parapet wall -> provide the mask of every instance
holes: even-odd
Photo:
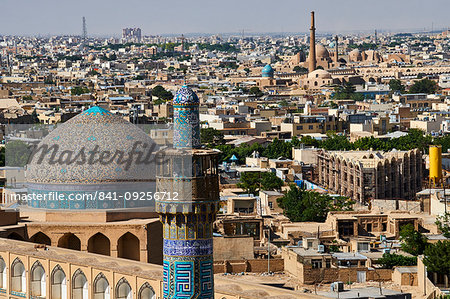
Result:
[[[224,261],[214,261],[214,273],[240,273],[244,272],[259,273],[263,273],[268,271],[269,265],[268,261],[265,259],[255,259],[251,260],[246,260]],[[280,272],[284,271],[284,259],[270,259],[270,272]]]

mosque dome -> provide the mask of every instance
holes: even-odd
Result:
[[[323,79],[330,79],[332,78],[330,73],[328,71],[320,69],[318,69],[314,71],[309,73],[308,75],[308,79],[314,79],[318,78]]]
[[[106,110],[99,107],[92,107],[60,125],[46,136],[38,145],[27,166],[26,177],[29,194],[58,192],[70,194],[103,190],[107,192],[121,190],[138,191],[136,184],[142,187],[148,182],[154,182],[156,170],[154,155],[159,149],[152,139],[138,127]],[[112,206],[107,204],[103,207],[93,206],[87,207],[87,202],[65,202],[66,207],[62,207],[63,203],[52,203],[32,202],[33,207],[60,209],[61,208],[67,209],[108,208],[117,207],[116,203]],[[147,184],[144,189],[150,190]],[[120,207],[126,207],[123,203]]]
[[[349,57],[350,61],[362,61],[362,55],[359,49],[355,49],[353,50],[349,53]]]
[[[331,48],[335,48],[335,42],[333,41],[334,42],[330,42],[328,46]]]
[[[272,67],[270,66],[272,65],[267,64],[262,70],[262,77],[268,77],[270,78],[274,76],[274,71]]]
[[[322,45],[320,44],[316,44],[316,57],[319,58],[327,58],[329,57],[329,53],[327,49]]]
[[[196,93],[190,88],[186,85],[183,85],[178,91],[175,97],[174,96],[173,104],[176,105],[186,105],[199,104],[199,99]]]

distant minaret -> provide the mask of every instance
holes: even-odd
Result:
[[[86,19],[83,15],[82,20],[82,37],[83,41],[86,41],[87,37],[87,28]]]
[[[375,34],[374,41],[376,48],[378,44],[377,35],[377,30],[375,30]]]
[[[310,38],[310,51],[309,55],[310,59],[309,64],[309,72],[311,72],[315,70],[316,68],[316,60],[315,41],[315,22],[314,11],[312,11],[311,14],[311,19]]]
[[[335,39],[335,52],[334,54],[335,62],[338,63],[339,56],[338,51],[338,37],[336,34]]]
[[[83,15],[82,20],[82,36],[81,47],[83,50],[86,46],[87,42],[87,28],[86,19]]]

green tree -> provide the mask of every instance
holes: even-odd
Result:
[[[260,97],[263,96],[263,92],[258,88],[260,87],[254,86],[249,89],[249,93],[256,96],[256,97]]]
[[[240,183],[237,184],[238,187],[243,189],[247,193],[256,195],[261,190],[265,191],[269,191],[280,190],[284,183],[281,179],[277,177],[274,173],[270,172],[242,172],[240,179]]]
[[[161,105],[165,103],[166,103],[166,101],[162,99],[159,98],[155,100],[154,99],[153,104],[156,106]]]
[[[240,177],[240,181],[237,185],[238,188],[242,188],[247,194],[252,194],[256,195],[259,187],[260,179],[260,173],[258,172],[243,172]]]
[[[272,143],[271,142],[263,152],[263,156],[268,158],[271,159],[276,159],[280,157],[284,157],[290,159],[292,158],[292,145],[290,142],[286,142],[282,140],[275,138]]]
[[[426,78],[419,81],[417,81],[410,87],[409,92],[410,93],[420,93],[433,94],[437,91],[438,87],[435,81],[430,80]]]
[[[93,76],[100,75],[100,73],[99,72],[95,70],[92,70],[88,72],[87,75],[89,76]]]
[[[4,167],[5,165],[5,147],[1,147],[0,150],[0,167]]]
[[[27,164],[32,151],[30,147],[26,143],[22,141],[10,141],[6,143],[5,150],[5,166],[18,167],[23,167]]]
[[[436,224],[440,230],[446,238],[450,238],[450,213],[445,213],[444,215],[438,216],[436,220]]]
[[[215,148],[221,151],[219,162],[221,163],[225,161],[225,162],[229,162],[231,157],[234,155],[238,158],[240,163],[245,163],[245,159],[250,156],[253,152],[257,152],[260,154],[262,153],[264,149],[263,148],[260,144],[256,143],[252,145],[244,144],[238,147],[234,147],[233,145],[226,145],[224,144],[215,146]]]
[[[336,87],[335,86],[333,97],[335,99],[351,99],[356,96],[355,93],[356,89],[354,85],[353,84],[349,82],[345,82],[345,83]]]
[[[40,123],[36,109],[34,109],[31,116],[32,116],[32,123],[35,124]]]
[[[423,254],[424,251],[427,245],[427,238],[421,233],[415,230],[414,226],[411,224],[407,224],[402,227],[400,231],[400,238],[401,246],[402,250],[415,256]]]
[[[296,65],[293,69],[294,72],[299,73],[304,73],[308,72],[308,69],[304,67],[297,66]]]
[[[173,98],[173,94],[169,91],[168,91],[163,87],[160,84],[152,89],[152,95],[157,97],[160,99],[165,101],[170,100]]]
[[[412,266],[417,265],[417,257],[409,257],[397,254],[384,253],[382,257],[382,258],[377,261],[378,264],[382,265],[383,268],[387,269],[391,269],[396,266]]]
[[[343,91],[345,94],[349,94],[349,95],[353,94],[356,90],[355,86],[350,82],[345,82],[343,85]]]
[[[428,245],[424,253],[424,259],[423,261],[426,266],[428,271],[446,275],[450,275],[450,241],[446,241],[442,242],[440,241],[434,244]]]
[[[76,86],[71,88],[71,94],[75,96],[76,96],[89,93],[90,92],[89,88],[82,86]]]
[[[270,172],[265,172],[261,174],[261,190],[268,191],[270,191],[281,190],[281,188],[284,184],[283,180],[276,176],[274,173]]]
[[[353,147],[352,143],[348,140],[346,136],[342,135],[338,135],[331,133],[327,133],[328,138],[321,143],[321,147],[327,150],[349,150],[353,149]]]
[[[389,87],[391,91],[396,92],[404,93],[405,91],[405,87],[401,82],[401,80],[395,79],[391,79],[389,82]]]
[[[214,128],[202,128],[200,133],[201,137],[201,142],[202,144],[206,144],[210,147],[213,147],[224,143],[224,134],[220,131]]]
[[[289,106],[289,102],[288,104],[287,100],[281,100],[279,103],[280,106],[283,107],[288,107]]]
[[[290,190],[282,197],[277,200],[279,207],[283,209],[283,214],[291,220],[289,221],[296,222],[315,221],[322,222],[326,220],[328,212],[339,210],[351,210],[354,203],[347,199],[341,200],[345,198],[338,199],[339,203],[337,205],[334,198],[326,194],[322,194],[312,191],[308,191],[301,189],[295,185],[291,185]]]

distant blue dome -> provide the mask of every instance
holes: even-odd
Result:
[[[183,85],[178,91],[173,101],[174,106],[175,105],[186,105],[199,104],[199,99],[197,95],[192,89],[185,85]]]
[[[273,77],[274,75],[274,71],[272,67],[270,66],[272,65],[267,64],[262,70],[262,77]]]
[[[334,48],[335,46],[335,42],[330,42],[329,46],[330,48]]]

